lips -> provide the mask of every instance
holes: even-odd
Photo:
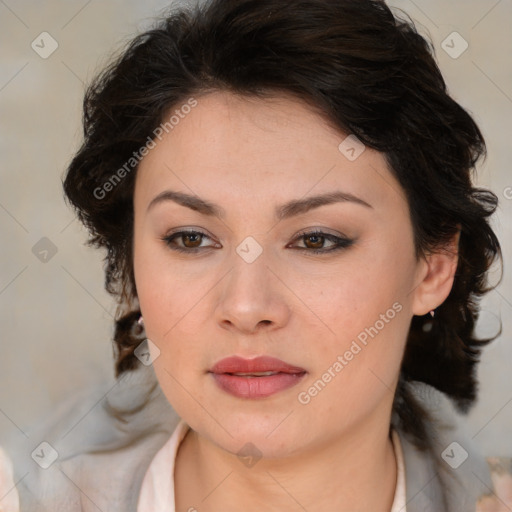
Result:
[[[236,356],[223,359],[215,364],[210,372],[221,389],[239,398],[264,398],[289,388],[298,383],[306,373],[305,369],[291,365],[281,360],[267,356],[262,356],[252,359],[246,359]]]

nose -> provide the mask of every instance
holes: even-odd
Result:
[[[290,292],[284,284],[284,276],[279,276],[279,271],[270,267],[262,253],[252,264],[245,261],[236,254],[233,268],[223,281],[223,285],[219,297],[218,305],[215,313],[218,324],[223,328],[236,333],[252,334],[260,332],[268,332],[283,327],[289,320],[291,309],[288,303]]]

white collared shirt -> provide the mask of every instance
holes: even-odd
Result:
[[[190,428],[182,419],[176,427],[170,438],[156,454],[147,470],[143,480],[137,508],[137,512],[175,512],[174,477],[175,461],[179,446]],[[392,434],[392,441],[397,463],[397,483],[393,503],[390,512],[406,512],[405,468],[399,434],[393,429]]]

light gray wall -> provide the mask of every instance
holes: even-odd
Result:
[[[63,201],[60,178],[80,140],[80,118],[84,85],[116,49],[136,32],[145,29],[168,3],[160,0],[140,1],[0,0],[0,135],[0,226],[1,234],[0,303],[1,310],[0,333],[0,436],[22,436],[39,417],[75,391],[100,381],[113,381],[113,364],[111,343],[113,303],[104,290],[101,254],[83,245],[86,234]],[[480,168],[478,183],[492,189],[502,200],[494,224],[503,246],[506,262],[512,253],[512,187],[509,141],[512,131],[512,65],[510,59],[512,47],[512,0],[393,0],[390,4],[404,9],[434,41],[438,61],[452,95],[474,114],[486,137],[490,156]],[[512,277],[507,268],[502,284],[483,301],[482,333],[492,332],[501,314],[504,335],[486,351],[480,367],[481,391],[479,403],[463,423],[467,431],[488,455],[512,455],[512,339]],[[455,59],[444,50],[441,43],[455,31],[469,44],[467,50]],[[33,40],[42,54],[52,48],[48,36],[37,37],[46,31],[59,43],[56,51],[44,59],[30,46]],[[446,39],[453,57],[461,49],[462,39]],[[46,262],[40,260],[48,250]]]

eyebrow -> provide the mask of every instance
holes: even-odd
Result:
[[[373,208],[371,205],[362,199],[350,193],[339,191],[335,191],[308,197],[296,200],[291,200],[275,208],[275,216],[277,220],[282,220],[305,213],[313,209],[326,205],[343,202],[349,202],[363,206],[367,208]],[[172,201],[207,216],[214,216],[220,219],[225,218],[225,210],[220,206],[198,197],[187,193],[169,190],[165,190],[152,199],[148,206],[147,211],[148,211],[158,204],[168,201]]]

